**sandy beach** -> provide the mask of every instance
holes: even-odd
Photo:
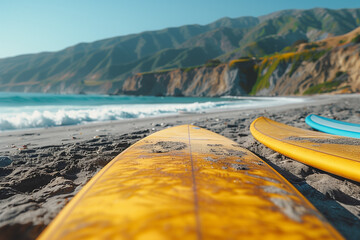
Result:
[[[266,147],[254,139],[249,130],[250,123],[261,115],[283,123],[300,128],[309,129],[304,120],[308,114],[315,114],[340,120],[356,123],[360,123],[360,93],[351,95],[326,95],[312,97],[303,102],[267,108],[248,109],[202,113],[181,114],[173,116],[89,124],[73,126],[0,132],[0,239],[35,239],[64,206],[84,185],[95,174],[112,159],[132,144],[154,132],[168,127],[185,124],[191,124],[202,127],[230,138],[259,156],[278,171],[298,189],[346,239],[360,239],[360,184],[322,171],[292,160]]]

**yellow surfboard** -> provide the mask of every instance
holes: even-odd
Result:
[[[209,131],[190,125],[183,125],[158,132],[141,140],[116,157],[96,175],[86,185],[70,202],[37,239],[157,239],[311,239],[342,239],[338,232],[324,220],[316,210],[298,191],[273,169],[263,161],[231,140]]]
[[[351,138],[332,135],[319,132],[306,130],[293,127],[280,123],[264,117],[260,117],[251,124],[250,130],[253,136],[259,141],[268,147],[288,157],[306,164],[339,176],[340,176],[360,182],[360,139]]]

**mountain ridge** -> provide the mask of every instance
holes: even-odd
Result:
[[[158,71],[202,65],[212,59],[219,59],[224,62],[243,57],[260,57],[277,52],[301,39],[309,41],[342,34],[347,30],[360,26],[360,9],[331,10],[318,8],[307,10],[285,10],[258,17],[223,18],[205,25],[188,25],[157,30],[104,39],[89,43],[80,43],[56,52],[47,52],[36,54],[28,54],[10,58],[0,59],[0,91],[44,92],[65,93],[107,93],[112,94],[119,91],[126,80],[141,72]]]
[[[135,75],[127,79],[119,92],[127,94],[144,95],[152,94],[170,96],[212,96],[237,95],[276,96],[301,95],[331,93],[355,93],[360,92],[360,49],[360,27],[351,32],[315,42],[302,43],[289,47],[286,51],[261,58],[242,58],[226,63],[219,63],[214,65],[202,66],[190,69],[157,72]],[[196,88],[185,83],[192,81],[200,87]],[[161,92],[155,92],[161,88]]]

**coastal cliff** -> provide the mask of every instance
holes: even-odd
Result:
[[[316,47],[313,43],[311,49],[300,49],[299,51],[276,54],[267,57],[256,59],[245,58],[231,61],[214,67],[205,66],[188,69],[179,69],[167,71],[137,74],[125,80],[122,89],[118,89],[118,93],[136,95],[177,96],[224,96],[228,95],[237,96],[251,95],[260,96],[271,96],[304,95],[327,93],[353,93],[360,92],[360,43],[349,41],[332,48]]]
[[[120,92],[124,94],[137,95],[171,96],[199,96],[201,97],[208,96],[212,97],[217,96],[224,96],[228,95],[235,96],[247,95],[253,84],[255,73],[253,69],[255,62],[251,61],[248,61],[236,67],[231,67],[226,63],[215,66],[206,66],[168,71],[137,74],[125,80],[125,81]]]
[[[333,37],[327,40],[299,45],[293,51],[275,54],[260,58],[242,58],[223,63],[219,62],[199,66],[133,74],[122,81],[107,81],[101,84],[93,80],[87,80],[85,85],[79,85],[72,81],[59,81],[54,84],[49,84],[42,88],[39,84],[17,86],[20,91],[37,91],[65,93],[87,93],[92,92],[106,94],[137,95],[166,96],[195,96],[200,97],[231,96],[244,96],[248,95],[263,96],[305,95],[327,93],[355,93],[360,92],[360,42],[354,41],[360,34],[360,28],[350,33],[350,37],[343,36],[330,46],[328,42],[333,42]]]
[[[258,66],[258,76],[255,84],[251,92],[252,95],[264,96],[287,95],[302,95],[326,93],[355,93],[360,92],[360,28],[358,28],[348,34],[316,42],[303,44],[299,45],[296,52],[283,53],[264,58]]]
[[[303,95],[323,93],[353,93],[360,92],[360,45],[349,45],[337,48],[320,54],[324,54],[317,60],[297,60],[293,59],[283,60],[283,62],[277,66],[271,74],[268,73],[269,77],[267,82],[268,86],[253,92],[258,96],[293,95]]]

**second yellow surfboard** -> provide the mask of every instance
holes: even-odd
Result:
[[[306,130],[289,126],[264,117],[260,117],[251,124],[250,130],[253,136],[259,141],[270,148],[280,153],[293,159],[317,168],[334,174],[340,176],[360,182],[360,139],[351,138],[332,135],[319,132]]]

